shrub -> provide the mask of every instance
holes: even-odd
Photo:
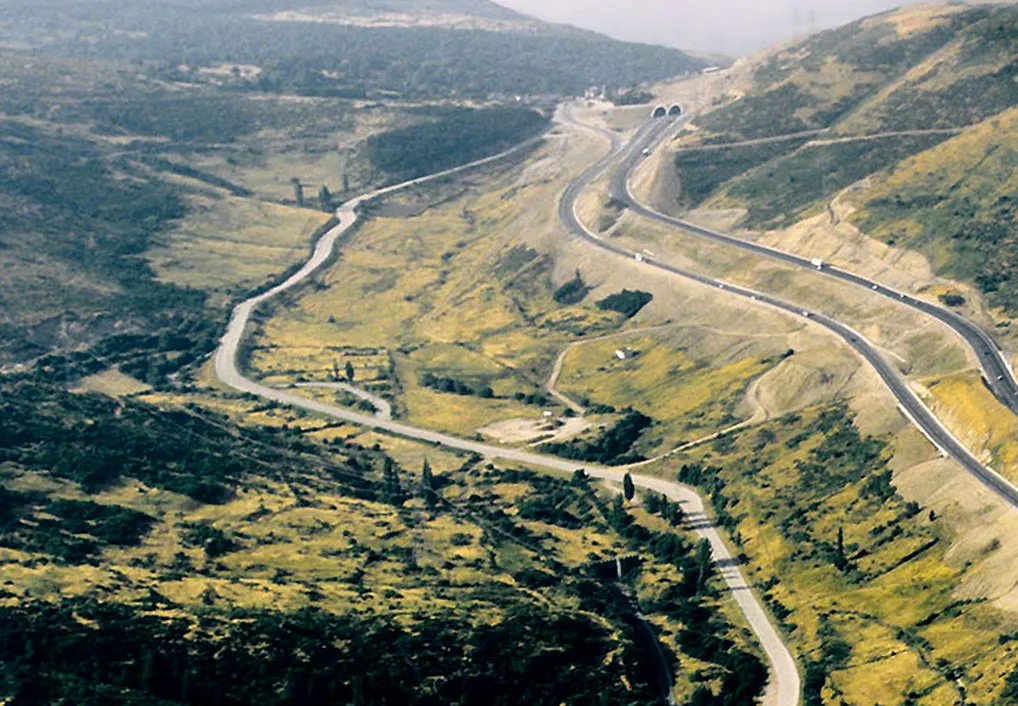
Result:
[[[626,289],[621,292],[609,296],[597,302],[597,306],[602,310],[621,313],[627,318],[631,318],[653,300],[653,295],[647,292]]]

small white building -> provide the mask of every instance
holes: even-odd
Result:
[[[630,348],[624,348],[622,349],[617,349],[614,354],[616,359],[623,361],[632,359],[638,356],[638,351]]]

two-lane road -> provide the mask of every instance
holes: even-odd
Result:
[[[214,364],[217,378],[233,389],[285,405],[298,408],[361,426],[491,458],[521,463],[533,467],[569,473],[581,468],[594,478],[621,483],[625,474],[623,470],[607,468],[471,441],[391,420],[363,414],[264,385],[245,376],[237,366],[238,352],[251,318],[259,305],[283,292],[298,286],[319,270],[332,256],[335,246],[360,220],[359,205],[374,198],[405,188],[481,166],[520,150],[522,146],[501,155],[435,175],[385,189],[344,204],[337,212],[339,224],[323,236],[315,246],[311,258],[298,272],[276,287],[242,302],[235,308],[227,329],[215,354]],[[800,694],[800,679],[795,661],[736,563],[717,529],[706,514],[702,500],[692,489],[671,481],[647,476],[631,475],[636,486],[658,492],[682,504],[692,531],[709,541],[713,549],[713,560],[768,658],[770,678],[764,700],[765,706],[798,706]],[[605,168],[615,155],[611,154],[585,173],[590,178]]]

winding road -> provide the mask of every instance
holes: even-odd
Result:
[[[343,204],[336,213],[338,225],[321,237],[306,264],[282,283],[237,305],[214,357],[215,372],[220,381],[238,391],[281,404],[302,409],[353,424],[489,458],[521,463],[537,468],[569,473],[582,469],[592,477],[616,483],[622,483],[624,471],[480,443],[386,419],[366,415],[264,385],[245,376],[237,366],[238,352],[252,316],[261,304],[303,283],[329,261],[336,244],[360,222],[359,206],[373,199],[407,188],[467,171],[494,162],[521,151],[535,141],[530,141],[504,153],[457,168],[376,191]],[[801,684],[796,662],[742,573],[720,534],[705,512],[703,501],[691,488],[655,477],[632,475],[635,486],[660,493],[682,505],[692,531],[710,542],[715,565],[767,656],[770,676],[764,700],[765,706],[798,706]],[[614,159],[621,143],[614,143],[612,152],[583,174],[577,182],[583,186]]]
[[[810,259],[710,229],[658,212],[636,199],[629,188],[630,177],[642,160],[644,149],[655,149],[666,137],[676,121],[664,119],[641,132],[638,141],[612,174],[610,188],[613,197],[627,206],[636,215],[673,227],[700,238],[735,247],[763,257],[801,268],[860,287],[931,316],[954,330],[975,353],[989,388],[1000,402],[1018,415],[1018,382],[1004,355],[990,336],[978,326],[956,312],[916,297],[843,269],[828,265],[819,270]]]
[[[576,211],[578,195],[617,158],[620,164],[611,177],[611,195],[638,215],[720,243],[729,245],[854,284],[934,316],[956,330],[975,351],[994,391],[1002,400],[1012,400],[1011,409],[1018,409],[1018,388],[1002,354],[984,331],[959,315],[846,271],[826,266],[820,271],[807,259],[710,230],[657,212],[643,205],[631,195],[628,180],[646,150],[659,143],[675,124],[675,119],[659,119],[643,127],[626,149],[617,134],[592,125],[576,122],[567,110],[561,113],[563,121],[599,134],[611,142],[611,149],[608,155],[568,187],[560,203],[559,216],[574,235],[609,253],[629,259],[638,259],[642,266],[665,271],[683,278],[807,320],[834,333],[865,359],[896,398],[903,413],[943,455],[952,457],[968,472],[1013,507],[1018,508],[1018,487],[981,462],[942,424],[896,370],[881,354],[878,347],[852,328],[833,318],[767,294],[721,281],[621,247],[592,232],[583,224]]]

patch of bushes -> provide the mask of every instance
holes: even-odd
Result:
[[[200,620],[151,614],[135,607],[72,598],[55,604],[39,601],[0,608],[0,680],[11,703],[104,706],[111,703],[159,706],[198,704],[285,706],[292,703],[401,704],[408,706],[448,703],[482,706],[496,692],[509,703],[623,703],[647,706],[656,703],[652,687],[640,679],[630,646],[622,664],[609,628],[583,614],[559,612],[506,595],[499,600],[506,619],[496,625],[476,624],[453,613],[418,620],[411,626],[371,615],[336,615],[308,608],[294,613],[259,610],[206,611]],[[619,677],[621,671],[630,677],[633,691]]]
[[[62,563],[76,564],[91,561],[107,546],[136,546],[155,522],[153,517],[121,506],[98,504],[93,502],[62,499],[48,501],[42,494],[14,492],[0,486],[0,545],[8,548],[51,555]]]
[[[426,371],[420,379],[421,385],[441,392],[466,396],[477,396],[482,398],[489,399],[494,397],[494,391],[490,386],[486,386],[478,388],[470,385],[460,380],[446,376],[440,376]]]
[[[546,443],[541,446],[542,451],[566,458],[582,461],[610,465],[624,465],[645,460],[643,456],[633,452],[632,449],[643,433],[654,422],[651,418],[635,410],[630,409],[625,411],[623,417],[609,428],[604,430],[595,439],[578,439],[562,442]]]
[[[628,318],[632,318],[643,308],[653,300],[653,294],[637,290],[633,291],[626,289],[621,292],[609,296],[597,302],[598,308],[605,311],[613,311],[621,314]]]
[[[779,228],[789,226],[804,215],[809,208],[832,197],[843,189],[865,177],[932,147],[947,139],[947,135],[924,135],[907,137],[895,137],[872,141],[840,143],[801,149],[789,155],[769,162],[734,181],[727,187],[726,192],[729,196],[744,202],[748,207],[747,223],[755,227]]]
[[[201,548],[208,558],[217,558],[236,550],[239,546],[225,533],[208,522],[198,522],[196,523],[186,523],[180,526],[184,531],[182,535],[182,542],[184,546]]]
[[[649,91],[636,89],[632,89],[612,98],[612,102],[618,106],[628,106],[648,104],[655,99],[655,95]]]
[[[553,294],[554,301],[563,305],[574,305],[583,301],[586,297],[590,290],[584,281],[579,270],[576,270],[574,277],[559,287]]]
[[[501,151],[539,133],[548,123],[547,118],[532,110],[514,107],[498,107],[481,109],[460,109],[436,120],[371,136],[365,143],[366,155],[377,169],[400,178],[413,178],[455,167]]]

